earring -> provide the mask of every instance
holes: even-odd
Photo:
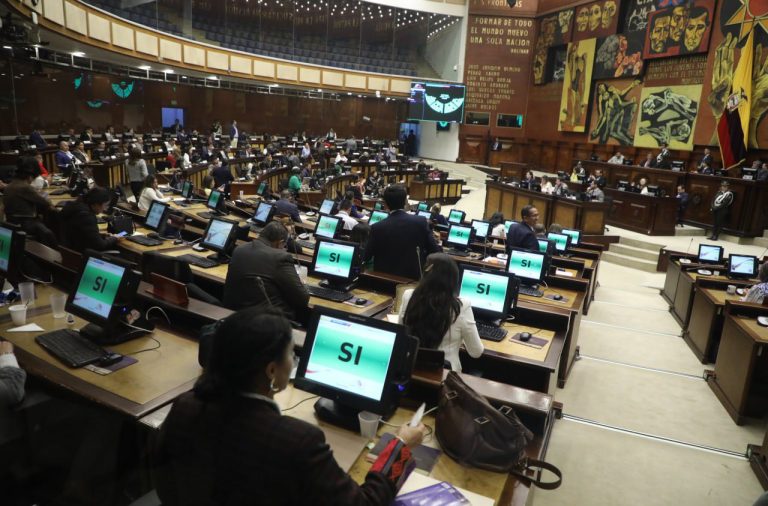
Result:
[[[275,380],[273,377],[270,381],[270,383],[269,387],[271,392],[276,392],[280,391],[280,388],[275,386]]]

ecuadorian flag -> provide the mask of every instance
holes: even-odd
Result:
[[[749,127],[750,109],[752,97],[752,76],[754,47],[752,30],[749,34],[746,42],[741,51],[741,55],[733,75],[732,92],[728,98],[725,110],[721,116],[717,126],[718,137],[724,169],[729,169],[742,163],[746,158]]]

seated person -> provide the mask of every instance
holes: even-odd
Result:
[[[385,273],[412,279],[420,279],[422,258],[429,254],[441,251],[426,221],[422,218],[406,213],[404,209],[407,199],[407,190],[402,184],[396,184],[388,187],[384,192],[383,197],[386,205],[390,211],[389,217],[371,226],[371,235],[364,254],[364,261],[374,260],[374,270]]]
[[[600,169],[596,169],[594,174],[589,176],[587,179],[587,183],[591,183],[594,180],[597,184],[598,187],[603,188],[605,187],[606,181],[605,177],[602,175],[602,171]]]
[[[343,227],[345,231],[350,231],[358,224],[357,220],[350,216],[350,212],[353,204],[350,200],[344,198],[339,205],[338,211],[335,216],[341,219],[343,223]]]
[[[257,305],[268,305],[279,309],[287,318],[302,322],[307,320],[309,295],[295,268],[295,259],[285,249],[288,238],[288,231],[282,223],[272,221],[261,231],[259,238],[236,247],[231,258],[224,288],[223,302],[226,307],[235,310]]]
[[[624,156],[619,152],[617,151],[608,161],[607,159],[607,163],[614,164],[623,164],[624,160]]]
[[[159,191],[156,177],[153,175],[148,175],[145,180],[144,186],[138,204],[139,209],[143,211],[148,211],[153,201],[168,202],[172,199],[169,197],[164,197],[162,192]]]
[[[281,192],[279,200],[275,203],[275,210],[276,214],[289,216],[293,222],[300,223],[302,222],[298,208],[294,201],[292,192],[286,189]]]
[[[505,219],[503,213],[497,212],[493,214],[489,220],[489,230],[491,230],[491,237],[500,238],[504,238],[506,230],[504,225],[505,223]]]
[[[298,194],[302,187],[300,175],[300,170],[298,166],[294,166],[291,172],[291,176],[288,183],[288,188],[294,195]]]
[[[65,141],[61,141],[59,144],[59,151],[56,152],[55,158],[56,164],[59,170],[64,177],[68,177],[71,173],[74,164],[79,163],[69,149],[69,143]]]
[[[579,161],[576,166],[573,167],[570,177],[570,182],[577,182],[587,174],[583,166],[581,161]]]
[[[214,157],[214,162],[209,174],[213,179],[216,188],[219,188],[227,184],[232,182],[234,178],[228,165],[222,165],[220,157]]]
[[[75,146],[71,153],[80,163],[84,164],[90,162],[90,158],[86,152],[83,141],[79,141],[75,143]]]
[[[362,180],[356,174],[353,185],[352,183],[346,188],[345,193],[351,191],[353,194],[353,198],[362,202],[364,189]]]
[[[193,389],[176,400],[161,430],[156,458],[157,468],[157,492],[164,506],[275,504],[289,506],[310,504],[390,505],[405,475],[406,462],[411,458],[410,448],[420,444],[425,433],[424,425],[413,427],[403,425],[372,466],[361,486],[339,467],[321,429],[307,422],[283,414],[274,399],[275,394],[287,388],[294,361],[292,332],[289,322],[275,311],[250,308],[236,313],[223,320],[212,340],[211,354],[203,373]]]
[[[379,192],[382,185],[382,180],[377,170],[374,166],[370,172],[365,184],[365,193],[375,197],[379,196]]]
[[[566,196],[569,194],[568,190],[568,186],[565,181],[565,177],[558,176],[555,185],[553,189],[552,194],[556,196]]]
[[[563,228],[559,223],[552,223],[546,230],[547,232],[552,233],[562,234]]]
[[[534,227],[534,232],[537,238],[546,238],[547,231],[543,224],[537,223]]]
[[[538,221],[539,213],[535,206],[527,205],[521,211],[521,215],[522,221],[511,225],[507,234],[506,247],[508,253],[511,248],[522,248],[534,251],[538,251],[538,242],[534,228]]]
[[[523,188],[530,188],[536,185],[536,179],[533,174],[531,170],[527,171],[524,178],[521,182],[520,186]]]
[[[356,219],[362,219],[365,215],[359,211],[354,203],[354,193],[351,189],[345,192],[344,197],[340,200],[338,200],[339,204],[342,200],[348,200],[351,204],[349,215]]]
[[[98,161],[105,157],[110,156],[110,152],[107,150],[106,145],[104,141],[99,141],[96,147],[92,151],[93,159]]]
[[[206,198],[209,197],[211,192],[214,187],[214,180],[212,176],[210,175],[206,175],[203,179],[202,184],[202,188]]]
[[[756,181],[768,181],[768,162],[763,162],[759,171],[758,172],[756,177]]]
[[[588,199],[592,201],[600,202],[604,202],[605,195],[601,188],[597,184],[597,183],[594,179],[585,193]]]
[[[650,168],[656,167],[656,160],[653,155],[652,153],[647,153],[646,158],[641,165],[641,167]]]
[[[436,252],[427,258],[423,276],[416,288],[404,291],[400,309],[400,322],[408,329],[408,333],[418,338],[420,347],[443,350],[452,370],[461,372],[462,368],[459,356],[459,349],[463,345],[469,355],[474,358],[480,357],[484,349],[476,328],[471,302],[458,297],[459,289],[459,270],[455,261],[448,255]]]
[[[52,209],[51,203],[32,186],[32,182],[39,176],[39,166],[37,160],[32,157],[24,156],[17,159],[17,167],[12,180],[4,189],[3,200],[5,216],[8,222],[19,225],[23,231],[32,236],[39,242],[51,247],[56,247],[58,243],[55,234],[42,222],[43,215]]]
[[[438,225],[447,226],[449,225],[447,218],[441,214],[441,206],[439,203],[435,203],[430,210],[430,216],[431,214],[430,220]]]
[[[641,178],[638,183],[637,188],[640,194],[644,195],[648,195],[649,191],[647,187],[648,183],[646,178]]]
[[[709,164],[708,162],[702,162],[699,167],[698,171],[696,172],[699,174],[709,175],[713,175],[715,173],[714,172],[712,168]]]
[[[758,278],[760,283],[753,285],[742,299],[742,301],[760,304],[764,303],[768,294],[768,262],[764,262],[760,267],[758,271]]]
[[[115,249],[120,239],[116,236],[109,234],[103,234],[98,230],[97,215],[105,211],[110,201],[112,196],[109,190],[98,187],[93,187],[85,194],[76,200],[68,202],[64,207],[61,213],[61,222],[63,226],[64,245],[73,250],[81,253],[88,249],[99,251]]]
[[[542,176],[541,181],[541,192],[545,194],[551,195],[554,191],[554,187],[547,176]]]
[[[16,405],[23,400],[25,393],[24,385],[25,387],[26,374],[24,370],[20,368],[13,351],[13,344],[7,341],[0,341],[0,412],[7,407]]]

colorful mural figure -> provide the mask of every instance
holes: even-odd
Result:
[[[559,131],[584,132],[586,128],[587,107],[589,102],[591,79],[596,39],[590,39],[568,44],[564,82],[561,100],[561,111],[559,123]]]
[[[643,89],[640,104],[640,114],[637,124],[634,142],[634,146],[655,148],[666,142],[671,149],[691,150],[693,146],[693,136],[701,92],[702,85],[682,86],[652,87]]]
[[[634,122],[638,103],[640,80],[635,80],[631,82],[598,83],[595,95],[592,125],[589,138],[590,142],[602,144],[615,144],[627,146],[632,146],[634,135]],[[625,86],[622,90],[621,86]]]

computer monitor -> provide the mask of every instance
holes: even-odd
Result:
[[[555,243],[555,249],[557,253],[561,254],[565,254],[570,246],[570,236],[565,234],[551,232],[547,234],[547,238],[553,240]]]
[[[431,213],[428,211],[419,211],[418,210],[417,215],[424,218],[428,220],[431,220]]]
[[[374,210],[383,210],[383,204],[381,201],[377,201],[374,205]]]
[[[648,185],[647,188],[648,194],[654,196],[658,197],[659,196],[661,191],[658,185]]]
[[[268,203],[263,201],[258,203],[251,220],[254,223],[258,226],[263,227],[272,221],[274,215],[276,210],[274,204]]]
[[[320,207],[319,212],[321,214],[330,215],[334,205],[334,201],[331,199],[324,199]]]
[[[160,234],[162,234],[166,226],[168,213],[170,212],[170,208],[168,204],[157,201],[153,201],[146,215],[144,226],[149,229]]]
[[[548,255],[555,255],[555,240],[543,239],[537,239],[539,246],[539,251]]]
[[[511,248],[508,254],[507,265],[507,271],[518,277],[521,281],[521,285],[530,286],[534,286],[541,282],[546,276],[549,262],[549,258],[546,254],[539,252],[535,252],[520,248]]]
[[[495,269],[471,266],[460,264],[461,275],[460,288],[460,297],[468,299],[472,306],[475,318],[484,321],[502,321],[506,319],[511,310],[515,308],[519,286],[519,282],[515,276]]]
[[[728,277],[734,279],[747,279],[756,278],[757,276],[759,265],[758,257],[750,255],[730,254],[728,262]]]
[[[490,223],[486,221],[473,219],[471,222],[471,227],[474,229],[475,237],[484,241],[488,238],[488,235],[490,231]]]
[[[238,226],[237,222],[219,218],[212,218],[209,222],[203,235],[200,245],[215,252],[207,258],[223,263],[227,261],[236,240]]]
[[[570,229],[564,228],[561,233],[571,236],[571,246],[578,246],[580,242],[581,231],[574,229]]]
[[[630,185],[629,181],[625,180],[619,180],[617,184],[617,189],[621,191],[626,191],[630,186]]]
[[[623,163],[624,165],[629,166],[634,165],[634,160],[630,158],[624,158]]]
[[[210,209],[212,214],[226,214],[225,209],[225,198],[223,192],[216,190],[212,190],[207,201],[206,206]]]
[[[418,211],[428,211],[429,209],[429,204],[426,202],[419,202],[417,208]]]
[[[676,171],[678,172],[683,170],[684,166],[684,162],[682,161],[677,160],[671,162],[671,170]]]
[[[25,254],[25,246],[26,234],[17,227],[4,223],[0,223],[0,276],[11,283],[16,284],[22,280],[20,273],[20,267]]]
[[[461,224],[464,221],[466,213],[462,211],[454,209],[450,211],[448,218],[448,222],[451,223]]]
[[[750,167],[742,167],[741,169],[742,179],[747,180],[755,180],[757,175],[758,169]]]
[[[359,275],[360,268],[359,257],[359,245],[355,243],[329,239],[321,238],[316,243],[310,271],[313,275],[323,278],[321,286],[334,288],[343,291],[349,291]]]
[[[339,218],[327,215],[321,215],[317,223],[314,233],[315,236],[330,239],[334,239],[342,227],[343,223],[341,219]]]
[[[183,198],[188,200],[193,198],[194,184],[190,181],[185,181],[182,186],[181,195]]]
[[[372,225],[385,219],[389,216],[389,213],[385,211],[379,210],[377,211],[373,211],[370,216],[368,223],[370,225]]]
[[[462,251],[468,249],[474,234],[474,229],[470,226],[456,225],[458,224],[451,224],[449,228],[446,240],[446,244],[449,246]]]
[[[517,220],[506,220],[504,224],[505,234],[505,236],[508,235],[510,227],[514,224],[519,222],[515,221]]]
[[[266,182],[261,182],[258,186],[256,192],[257,195],[261,196],[265,196],[266,191],[268,186]]]
[[[91,340],[104,344],[115,344],[136,336],[136,329],[128,327],[133,324],[126,320],[132,310],[131,305],[140,280],[140,273],[131,269],[129,264],[106,255],[90,255],[86,259],[74,290],[69,293],[66,305],[67,311],[86,320],[91,323],[80,329],[80,333]]]
[[[722,264],[724,250],[723,247],[715,245],[700,244],[698,254],[698,263],[718,264]]]
[[[359,431],[358,412],[369,411],[388,419],[398,406],[400,392],[404,391],[406,383],[410,380],[418,344],[416,339],[408,336],[403,326],[376,319],[316,306],[310,316],[303,348],[294,383],[296,388],[322,397],[315,404],[315,411],[320,420],[355,431]]]

